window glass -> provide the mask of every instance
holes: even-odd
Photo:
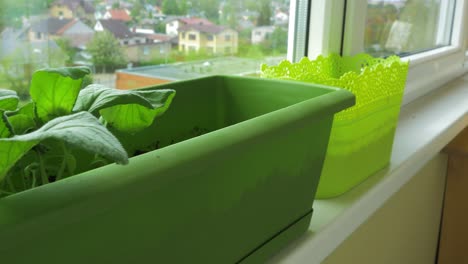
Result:
[[[408,55],[445,46],[450,45],[451,33],[451,28],[453,20],[454,8],[455,0],[368,0],[365,32],[364,47],[365,52],[370,53],[376,56],[386,56],[391,54]]]
[[[211,74],[236,74],[257,72],[261,63],[275,64],[286,58],[288,38],[287,34],[290,11],[290,0],[127,0],[123,1],[85,0],[52,0],[42,1],[20,0],[3,0],[0,9],[0,88],[15,89],[27,95],[31,73],[40,68],[85,65],[93,69],[93,82],[123,89],[131,89],[146,86],[150,84],[201,77]],[[279,32],[268,37],[264,34],[258,35],[252,42],[252,32],[257,29],[266,29],[270,32]],[[197,70],[207,64],[215,65],[212,71]],[[144,48],[135,47],[135,43],[145,44]],[[146,76],[149,80],[142,80],[142,76]]]
[[[189,40],[196,40],[196,35],[194,34],[189,34]]]

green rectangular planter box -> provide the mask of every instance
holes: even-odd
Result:
[[[238,77],[215,76],[152,87],[148,89],[170,88],[176,90],[177,94],[169,110],[157,120],[150,133],[134,135],[132,148],[138,148],[140,138],[151,137],[162,148],[132,158],[127,166],[109,165],[47,185],[0,199],[0,260],[4,263],[260,263],[286,243],[306,230],[312,214],[312,203],[322,167],[334,113],[354,104],[354,97],[350,92],[323,86],[294,82]],[[201,131],[206,133],[197,137],[186,139]]]

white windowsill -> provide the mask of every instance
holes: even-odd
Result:
[[[468,73],[423,97],[416,100],[404,106],[401,111],[399,124],[396,133],[390,167],[372,176],[354,189],[339,197],[326,200],[316,200],[313,205],[314,211],[311,223],[308,231],[281,251],[271,259],[269,263],[290,263],[294,264],[307,263],[319,263],[332,253],[335,249],[406,183],[432,158],[460,132],[468,125]]]

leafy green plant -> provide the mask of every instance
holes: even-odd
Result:
[[[19,98],[15,91],[0,89],[0,195],[7,195],[48,183],[112,162],[123,164],[128,163],[128,155],[116,136],[112,134],[108,128],[124,133],[135,133],[149,127],[157,117],[167,110],[175,94],[174,90],[167,89],[133,90],[125,91],[113,89],[97,84],[93,84],[81,89],[83,80],[90,72],[87,67],[70,67],[68,68],[46,69],[35,72],[32,78],[30,92],[32,101],[19,107]]]

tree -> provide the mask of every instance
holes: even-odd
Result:
[[[87,49],[92,56],[92,60],[94,65],[99,67],[103,67],[103,72],[105,72],[107,68],[112,68],[125,65],[127,62],[124,52],[121,47],[118,41],[111,33],[107,31],[97,32],[92,39],[88,45]]]
[[[217,22],[219,19],[219,1],[217,0],[199,0],[199,2],[200,10],[203,12],[207,19],[208,19],[211,21]]]
[[[162,3],[162,12],[167,15],[178,15],[180,14],[180,10],[177,1],[173,0],[164,0]]]
[[[225,5],[223,7],[222,13],[222,17],[220,17],[220,23],[228,26],[233,29],[236,29],[238,25],[237,12],[236,5],[237,1],[231,0],[225,2]]]
[[[188,5],[187,0],[180,0],[178,3],[179,11],[181,15],[186,15],[188,12]]]
[[[55,41],[60,48],[68,57],[69,58],[65,61],[66,65],[72,65],[73,63],[73,59],[75,56],[77,52],[75,48],[73,47],[72,47],[70,39],[66,38],[60,38],[56,40]]]
[[[28,18],[34,15],[41,15],[47,12],[51,4],[56,0],[44,0],[40,1],[22,0],[0,0],[0,33],[5,27],[9,27],[22,28],[22,17],[26,17]]]
[[[272,15],[271,4],[269,0],[260,0],[258,4],[258,8],[259,16],[257,20],[257,26],[262,26],[271,25],[271,17]]]
[[[137,23],[138,24],[142,18],[144,10],[143,5],[143,4],[138,1],[136,1],[133,5],[132,10],[131,8],[130,14],[135,23]]]
[[[269,40],[270,44],[269,50],[270,50],[274,53],[284,54],[287,53],[287,46],[288,34],[287,30],[282,28],[283,27],[277,27],[273,32],[271,35]]]
[[[158,23],[154,24],[154,27],[153,28],[154,32],[158,33],[162,33],[165,34],[166,32],[166,26],[165,24],[161,22],[157,22]]]

